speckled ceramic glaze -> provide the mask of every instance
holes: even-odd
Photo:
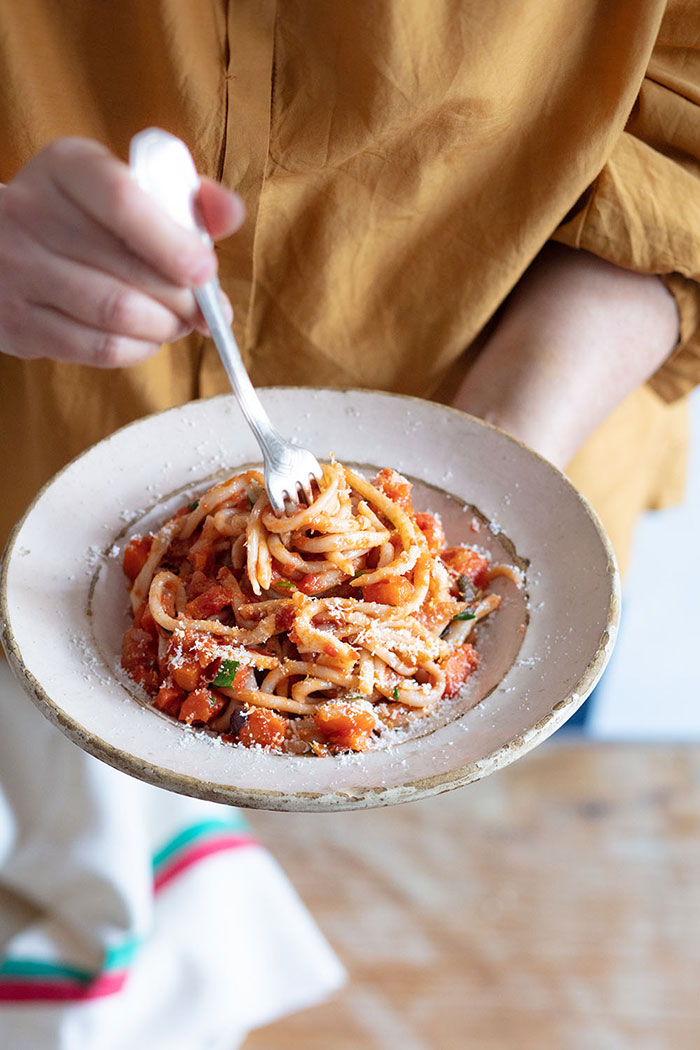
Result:
[[[234,746],[173,721],[143,703],[119,667],[120,638],[128,623],[126,590],[119,557],[130,535],[152,529],[187,498],[244,465],[259,462],[259,452],[232,396],[194,402],[127,426],[76,459],[44,488],[15,529],[4,554],[0,593],[3,643],[14,672],[43,713],[85,750],[129,774],[177,792],[248,807],[299,810],[329,810],[384,805],[411,800],[472,782],[523,755],[566,721],[594,687],[612,651],[619,615],[619,580],[610,545],[594,513],[563,475],[536,454],[498,430],[464,414],[425,401],[364,391],[270,389],[260,392],[265,405],[283,433],[309,448],[322,460],[334,454],[340,461],[372,467],[391,466],[416,480],[416,508],[442,512],[451,544],[475,541],[468,528],[476,509],[487,520],[485,545],[526,568],[526,592],[505,594],[504,606],[480,639],[482,664],[450,721],[437,720],[421,735],[376,751],[336,758],[282,756]]]

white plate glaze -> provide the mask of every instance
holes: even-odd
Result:
[[[490,546],[500,558],[505,550],[527,565],[528,627],[522,635],[523,596],[504,582],[506,602],[479,640],[482,662],[452,720],[437,719],[431,731],[380,750],[336,758],[291,757],[233,746],[175,722],[140,702],[119,667],[120,636],[128,622],[126,590],[119,557],[130,535],[154,527],[174,508],[219,478],[260,459],[255,443],[232,396],[191,403],[127,426],[77,458],[43,489],[14,530],[3,557],[0,593],[3,644],[14,672],[45,715],[85,750],[127,773],[170,790],[247,807],[298,810],[333,810],[385,805],[415,799],[472,782],[519,757],[554,732],[575,711],[596,684],[612,651],[619,617],[619,579],[610,545],[595,514],[562,474],[536,454],[497,429],[464,414],[426,401],[375,392],[270,388],[260,394],[282,432],[310,448],[320,458],[373,467],[392,466],[416,481],[416,508],[441,511],[451,541]],[[491,524],[475,536],[470,532],[474,506]]]

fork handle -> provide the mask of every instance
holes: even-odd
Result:
[[[160,128],[148,128],[134,136],[130,145],[130,165],[133,177],[178,223],[198,234],[207,245],[212,246],[212,241],[201,220],[195,202],[199,186],[199,178],[191,155],[184,142]],[[250,381],[232,331],[221,308],[221,291],[218,279],[214,277],[194,292],[244,415],[259,442],[265,461],[278,462],[284,441],[271,423]]]
[[[269,420],[250,379],[242,359],[236,340],[221,308],[221,292],[218,280],[216,276],[195,291],[195,295],[232,386],[242,412],[255,435],[266,459],[275,459],[276,450],[281,440],[280,436]]]

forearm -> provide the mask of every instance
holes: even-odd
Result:
[[[503,310],[496,328],[454,397],[453,405],[495,424],[531,446],[563,469],[596,426],[632,391],[645,382],[669,355],[678,338],[678,316],[675,302],[659,278],[623,270],[587,253],[549,244],[525,275]]]

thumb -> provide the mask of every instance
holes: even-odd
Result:
[[[245,214],[244,204],[239,195],[211,179],[202,177],[197,200],[205,226],[213,240],[217,241],[229,236],[240,228],[244,220]]]

